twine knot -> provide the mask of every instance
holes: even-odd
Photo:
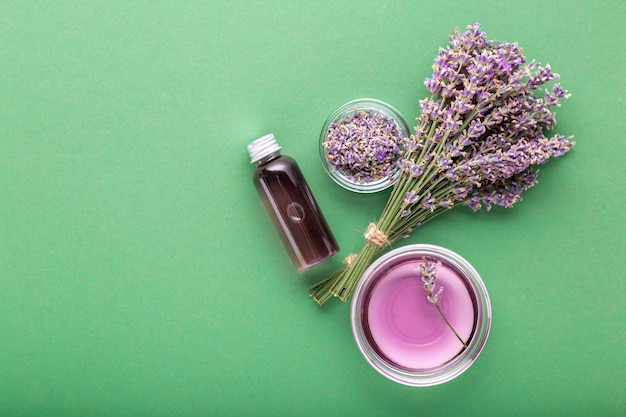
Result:
[[[380,247],[388,243],[388,237],[385,233],[378,229],[375,223],[370,223],[364,235],[367,240],[375,244]]]
[[[345,265],[350,266],[354,261],[357,257],[357,254],[350,254],[343,261]]]

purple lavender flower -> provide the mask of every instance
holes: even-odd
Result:
[[[457,143],[448,143],[450,144],[446,145],[446,149],[448,153],[447,157],[453,158],[460,157],[462,154],[462,150],[458,145]]]
[[[436,157],[436,161],[438,166],[441,171],[449,171],[452,167],[452,159],[450,159],[450,155],[441,155]]]
[[[451,103],[450,108],[454,114],[461,115],[463,115],[470,112],[474,107],[471,103],[465,102],[462,100],[455,100],[455,101]]]
[[[403,204],[407,205],[411,205],[417,203],[415,202],[419,201],[420,196],[414,191],[410,191],[405,194],[405,196],[403,200]]]
[[[407,175],[411,177],[416,178],[422,175],[423,171],[422,167],[414,162],[412,159],[401,158],[397,164],[400,170]]]
[[[436,207],[437,201],[434,197],[433,198],[429,192],[421,201],[420,206],[425,210],[434,211]]]
[[[454,202],[455,200],[452,195],[442,198],[439,202],[439,206],[445,209],[449,209],[453,207],[455,203]]]
[[[457,119],[454,114],[449,114],[447,118],[442,123],[443,132],[449,136],[453,136],[458,133],[462,125],[461,121]]]
[[[471,196],[471,197],[464,200],[464,204],[468,205],[471,209],[475,212],[481,209],[481,204],[482,198],[480,194],[475,194]]]
[[[528,81],[528,88],[532,90],[536,89],[540,86],[548,82],[559,78],[559,75],[552,72],[550,65],[546,65],[545,67],[541,67],[538,62],[534,62],[529,65],[532,71]]]
[[[568,98],[572,95],[570,94],[569,94],[567,90],[563,89],[559,82],[553,85],[553,94],[558,98]]]
[[[464,134],[459,134],[456,141],[461,149],[471,145],[471,138]]]
[[[452,195],[454,200],[461,201],[465,199],[468,195],[471,190],[471,186],[465,186],[457,185],[453,187],[452,191]]]
[[[560,105],[560,101],[558,97],[555,96],[552,92],[548,91],[546,91],[544,96],[544,100],[547,106],[551,107],[555,107]]]
[[[472,120],[469,127],[467,131],[467,136],[470,138],[477,138],[481,136],[485,133],[486,129],[485,127],[480,121],[476,120]]]
[[[565,137],[559,134],[549,139],[550,155],[552,157],[558,157],[562,156],[570,151],[575,144],[571,139],[571,137]]]
[[[401,154],[401,155],[406,157],[422,149],[423,145],[414,138],[416,137],[408,137],[410,138],[406,138],[402,141]]]
[[[470,197],[465,200],[465,204],[469,206],[475,211],[479,210],[484,204],[486,210],[490,211],[493,205],[498,205],[507,208],[511,208],[516,203],[522,200],[522,192],[527,190],[536,184],[537,171],[531,168],[526,170],[504,180],[500,180],[475,189]]]

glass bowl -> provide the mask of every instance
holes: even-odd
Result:
[[[386,377],[401,384],[412,386],[429,386],[443,383],[459,376],[473,364],[486,344],[491,326],[491,304],[484,283],[474,268],[463,258],[450,250],[437,246],[420,244],[401,247],[381,256],[365,272],[355,290],[351,306],[351,324],[356,343],[367,361],[374,369]],[[442,313],[427,299],[421,276],[416,267],[427,260],[433,262],[441,261],[435,282],[445,289],[438,304]]]
[[[371,193],[381,191],[388,188],[398,179],[400,172],[394,164],[398,154],[392,155],[389,149],[382,146],[388,141],[370,141],[374,136],[381,137],[376,132],[383,132],[383,129],[368,129],[351,134],[350,139],[343,142],[344,146],[336,146],[339,141],[335,140],[332,151],[325,146],[329,134],[337,124],[350,123],[356,112],[366,112],[380,122],[388,122],[388,130],[386,129],[384,134],[395,138],[399,150],[401,138],[407,138],[410,134],[410,130],[405,120],[398,110],[383,101],[367,98],[361,98],[346,103],[330,114],[324,124],[320,134],[319,147],[320,159],[325,170],[334,181],[341,186],[351,191],[363,193]],[[370,144],[377,143],[377,148],[371,145],[369,149],[379,149],[381,157],[385,157],[385,163],[389,164],[383,175],[376,178],[366,178],[363,170],[356,175],[351,175],[352,164],[348,170],[348,164],[334,163],[329,159],[329,154],[345,156],[356,153],[357,146],[350,146],[356,143],[364,145],[365,141]],[[375,155],[369,154],[364,161],[376,164]],[[344,145],[350,141],[351,145]]]

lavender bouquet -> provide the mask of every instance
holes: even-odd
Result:
[[[547,138],[543,132],[554,128],[556,121],[552,108],[559,106],[561,100],[570,96],[558,83],[551,83],[560,77],[548,65],[542,66],[536,61],[527,62],[522,50],[516,43],[503,43],[487,39],[479,24],[474,24],[461,34],[458,29],[452,34],[448,47],[440,50],[433,66],[433,75],[425,80],[425,85],[431,96],[419,102],[421,111],[414,135],[403,140],[398,164],[401,174],[378,221],[369,225],[365,234],[366,242],[358,254],[348,256],[342,268],[327,278],[308,289],[316,303],[323,304],[333,296],[348,301],[359,279],[378,253],[399,239],[407,236],[416,228],[453,207],[465,205],[476,211],[484,207],[489,211],[493,205],[508,207],[521,200],[521,193],[536,184],[537,166],[568,152],[575,144],[571,138],[557,134]]]

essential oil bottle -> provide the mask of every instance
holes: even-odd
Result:
[[[336,241],[297,164],[293,158],[281,154],[281,148],[276,141],[273,134],[269,134],[256,140],[248,145],[248,150],[252,163],[257,166],[253,179],[256,188],[275,226],[292,261],[298,270],[304,270],[334,255],[339,249]]]

